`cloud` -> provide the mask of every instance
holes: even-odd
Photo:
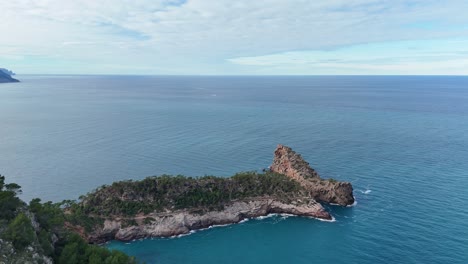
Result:
[[[468,38],[460,39],[403,41],[355,45],[327,51],[318,50],[312,51],[300,51],[279,53],[260,56],[232,58],[227,61],[236,64],[254,67],[260,67],[263,71],[268,70],[290,74],[339,74],[343,71],[352,74],[468,74]]]
[[[121,72],[150,73],[205,74],[216,73],[264,73],[263,65],[242,64],[242,58],[255,58],[300,51],[321,52],[344,49],[370,43],[385,43],[416,40],[449,39],[468,35],[468,1],[415,1],[337,0],[321,1],[295,0],[219,1],[195,0],[184,1],[178,0],[125,0],[121,1],[105,0],[101,1],[81,0],[19,0],[2,2],[2,22],[0,28],[3,36],[0,40],[0,60],[6,61],[14,67],[24,65],[30,60],[47,61],[47,57],[55,59],[46,65],[52,71],[64,71],[66,63],[77,65],[74,71],[86,74],[86,64],[101,65],[100,73],[117,73]],[[289,63],[289,72],[305,61],[297,57],[295,63]],[[16,47],[8,52],[2,52],[6,47]],[[272,75],[279,72],[270,67]],[[117,63],[120,68],[114,67],[108,67]]]

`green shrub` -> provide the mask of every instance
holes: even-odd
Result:
[[[298,183],[283,175],[269,172],[262,174],[255,172],[241,172],[229,178],[206,176],[198,178],[186,177],[180,175],[174,176],[163,175],[158,177],[150,177],[140,181],[128,181],[116,182],[106,188],[102,188],[84,197],[78,208],[71,206],[73,213],[79,215],[83,214],[106,217],[110,215],[120,215],[133,216],[139,213],[147,214],[151,212],[172,209],[207,208],[211,210],[222,210],[225,204],[234,200],[257,197],[272,196],[282,199],[287,199],[299,193],[302,189]]]
[[[5,232],[4,236],[7,240],[11,241],[16,250],[22,250],[33,242],[35,237],[35,233],[30,220],[24,213],[19,213],[8,226],[7,230]]]
[[[15,218],[17,209],[23,204],[21,200],[16,196],[18,191],[20,193],[20,186],[13,183],[9,184],[5,184],[5,177],[0,174],[0,220],[4,220],[8,222],[14,218]]]
[[[13,183],[5,184],[5,177],[0,175],[0,238],[10,241],[18,252],[27,248],[25,247],[31,246],[44,254],[53,258],[55,263],[75,264],[95,263],[130,264],[137,263],[135,259],[117,251],[111,251],[103,247],[88,244],[82,238],[75,234],[68,231],[64,228],[64,221],[66,220],[72,223],[84,224],[85,227],[92,228],[96,225],[102,224],[103,219],[91,217],[83,213],[82,206],[72,201],[65,201],[61,203],[41,203],[40,199],[33,199],[28,206],[15,196],[20,192],[20,186]],[[39,230],[37,234],[32,225],[30,218],[25,214],[28,210],[33,213],[39,225]],[[61,207],[66,207],[74,212],[73,214],[65,214]],[[54,245],[52,242],[52,236],[57,236],[58,240]]]
[[[105,248],[93,245],[88,244],[76,234],[70,234],[66,239],[64,246],[59,255],[56,261],[59,264],[75,264],[100,263],[121,264],[137,264],[136,260],[132,257],[130,257],[121,252],[117,251],[112,251]]]

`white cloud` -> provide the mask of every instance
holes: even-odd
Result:
[[[274,71],[278,73],[282,72],[286,74],[339,74],[343,72],[350,74],[464,74],[468,74],[468,38],[460,39],[436,40],[404,41],[356,45],[328,51],[300,51],[279,53],[261,56],[243,57],[229,59],[230,63],[260,68],[264,71]]]
[[[320,51],[366,43],[468,36],[468,1],[414,1],[338,0],[320,1],[298,0],[218,1],[198,0],[181,1],[171,0],[118,1],[110,0],[97,1],[91,0],[18,0],[1,3],[2,8],[0,30],[2,34],[0,41],[0,60],[6,61],[19,72],[28,61],[54,59],[37,69],[29,67],[27,71],[38,72],[46,67],[51,71],[65,71],[63,65],[67,63],[78,65],[73,71],[81,74],[91,70],[84,65],[92,64],[102,73],[132,72],[137,73],[177,73],[181,74],[240,73],[261,72],[266,69],[254,69],[250,66],[228,63],[231,58],[252,57],[305,50]],[[288,69],[296,69],[302,60],[298,60]],[[60,66],[53,66],[55,61],[60,61]],[[116,64],[120,67],[108,67]]]

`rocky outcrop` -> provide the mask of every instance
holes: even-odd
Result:
[[[114,239],[125,241],[129,241],[135,239],[151,237],[170,237],[189,233],[193,230],[197,230],[216,225],[221,225],[237,223],[245,219],[263,216],[273,213],[312,217],[327,220],[332,220],[331,215],[318,203],[307,197],[299,198],[287,204],[271,198],[258,198],[253,200],[239,201],[233,202],[222,210],[217,211],[199,212],[195,210],[185,210],[163,213],[155,213],[144,215],[138,215],[132,218],[117,218],[105,220],[104,225],[85,237],[89,241],[93,243],[102,243]]]
[[[285,175],[292,178],[297,181],[302,182],[306,181],[306,179],[311,179],[313,178],[318,179],[320,178],[318,174],[314,169],[310,167],[309,163],[304,160],[301,155],[296,153],[289,147],[279,144],[274,152],[274,159],[272,165],[270,166],[270,170],[277,173]]]
[[[328,203],[337,204],[344,206],[354,204],[353,188],[350,182],[341,182],[331,179],[327,180],[321,179],[318,173],[298,154],[289,147],[279,144],[274,153],[274,159],[270,169],[273,172],[285,175],[299,182],[310,194],[314,198],[319,201]]]
[[[16,82],[20,82],[18,80],[11,77],[13,74],[14,73],[6,69],[2,68],[0,68],[0,83]]]

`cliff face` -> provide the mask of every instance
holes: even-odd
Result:
[[[298,154],[289,147],[279,144],[274,153],[274,159],[270,169],[273,172],[285,175],[297,181],[309,192],[311,196],[319,201],[346,206],[354,203],[353,190],[351,183],[347,182],[340,182],[333,180],[327,180],[321,179],[317,172]]]
[[[190,233],[190,231],[206,228],[215,225],[221,225],[237,223],[245,219],[254,217],[265,216],[271,213],[299,215],[329,220],[332,219],[331,215],[318,203],[305,197],[302,199],[298,199],[289,204],[269,198],[261,198],[242,201],[236,201],[227,206],[222,211],[215,210],[201,213],[194,210],[181,210],[163,213],[153,213],[145,215],[139,215],[129,218],[117,218],[105,220],[103,226],[93,232],[85,237],[89,242],[96,243],[102,243],[114,239],[125,241],[129,241],[135,239],[151,237],[167,237],[180,235]]]

